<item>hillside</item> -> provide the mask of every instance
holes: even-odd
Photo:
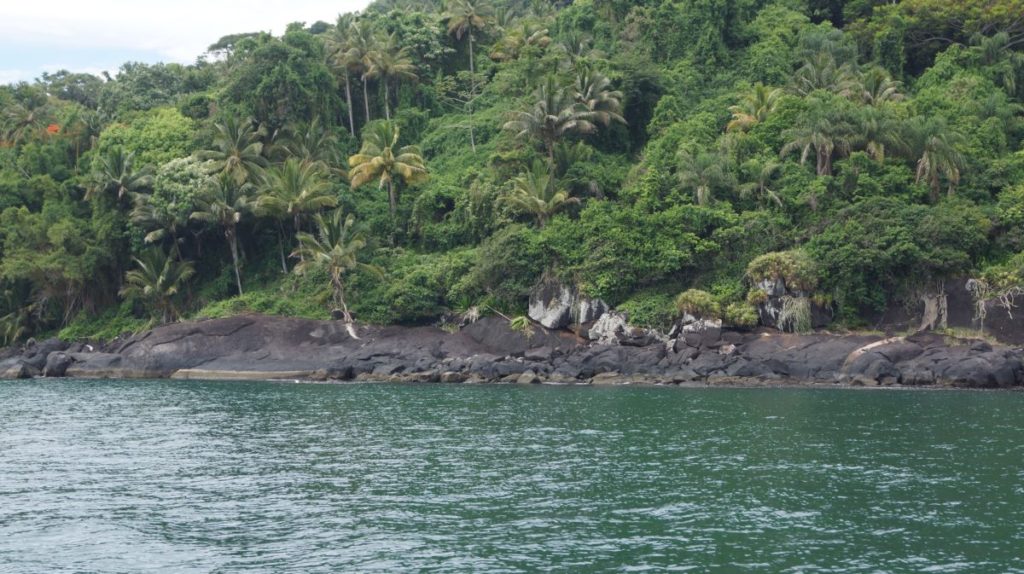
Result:
[[[638,326],[666,326],[682,313],[719,318],[732,326],[752,327],[769,292],[782,306],[781,328],[798,331],[810,329],[812,312],[825,315],[835,327],[863,328],[888,307],[915,305],[953,279],[971,278],[976,299],[1008,302],[1024,288],[1024,1],[967,1],[673,0],[621,1],[383,0],[331,23],[296,23],[282,36],[239,32],[219,39],[194,65],[126,63],[112,78],[62,72],[0,89],[0,345],[56,333],[66,339],[108,338],[164,322],[256,312],[321,320],[334,314],[373,324],[432,325],[461,313],[523,315],[530,290],[543,280],[556,280],[627,313]]]

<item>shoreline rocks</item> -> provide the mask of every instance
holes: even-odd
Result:
[[[0,360],[0,378],[25,378],[39,376],[86,378],[265,379],[345,380],[468,383],[500,382],[512,384],[671,384],[685,386],[870,386],[1005,388],[1024,386],[1024,351],[982,341],[954,340],[930,333],[888,338],[872,335],[788,334],[765,330],[738,333],[709,325],[701,329],[678,329],[670,337],[617,324],[598,343],[570,332],[536,328],[531,336],[509,329],[505,320],[488,316],[452,334],[436,327],[359,327],[359,339],[354,339],[341,322],[251,315],[162,326],[97,349],[53,341],[29,345],[18,353],[6,352]]]

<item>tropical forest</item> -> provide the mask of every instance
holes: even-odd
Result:
[[[888,307],[913,304],[948,281],[972,280],[980,297],[999,298],[1022,292],[1024,273],[1024,5],[1021,0],[639,0],[378,0],[360,13],[339,14],[333,21],[294,22],[283,35],[230,29],[191,65],[129,63],[101,76],[61,71],[0,88],[0,345],[53,335],[69,340],[107,340],[167,322],[255,313],[389,325],[438,325],[461,313],[523,317],[532,288],[555,280],[627,314],[637,326],[667,327],[684,311],[712,315],[737,328],[757,325],[758,282],[783,277],[797,299],[827,311],[831,329],[866,329]]]

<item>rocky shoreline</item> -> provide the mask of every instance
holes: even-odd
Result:
[[[870,335],[787,334],[768,329],[739,332],[708,326],[686,332],[677,329],[669,336],[637,329],[621,329],[594,342],[570,331],[534,327],[531,335],[510,329],[504,319],[488,316],[452,332],[434,327],[358,327],[356,339],[341,322],[252,315],[163,326],[99,347],[50,340],[0,352],[0,379],[51,377],[148,379],[156,378],[238,380],[258,379],[478,383],[490,382],[612,385],[619,384],[672,384],[684,386],[827,386],[1008,388],[1024,386],[1024,350],[975,340],[956,340],[932,333],[890,338]]]

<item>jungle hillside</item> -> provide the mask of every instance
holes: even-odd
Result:
[[[638,326],[667,326],[682,312],[713,315],[739,328],[756,325],[761,281],[783,279],[795,302],[826,309],[835,327],[864,328],[888,306],[914,303],[950,280],[972,278],[981,297],[1008,297],[1024,288],[1024,0],[855,0],[446,0],[378,0],[361,13],[341,14],[332,22],[292,23],[282,36],[229,29],[193,65],[126,63],[112,74],[48,73],[31,83],[0,86],[0,346],[39,336],[104,340],[161,323],[250,312],[384,324],[437,324],[459,314],[497,313],[521,319],[531,290],[542,281],[558,281],[627,313]]]

